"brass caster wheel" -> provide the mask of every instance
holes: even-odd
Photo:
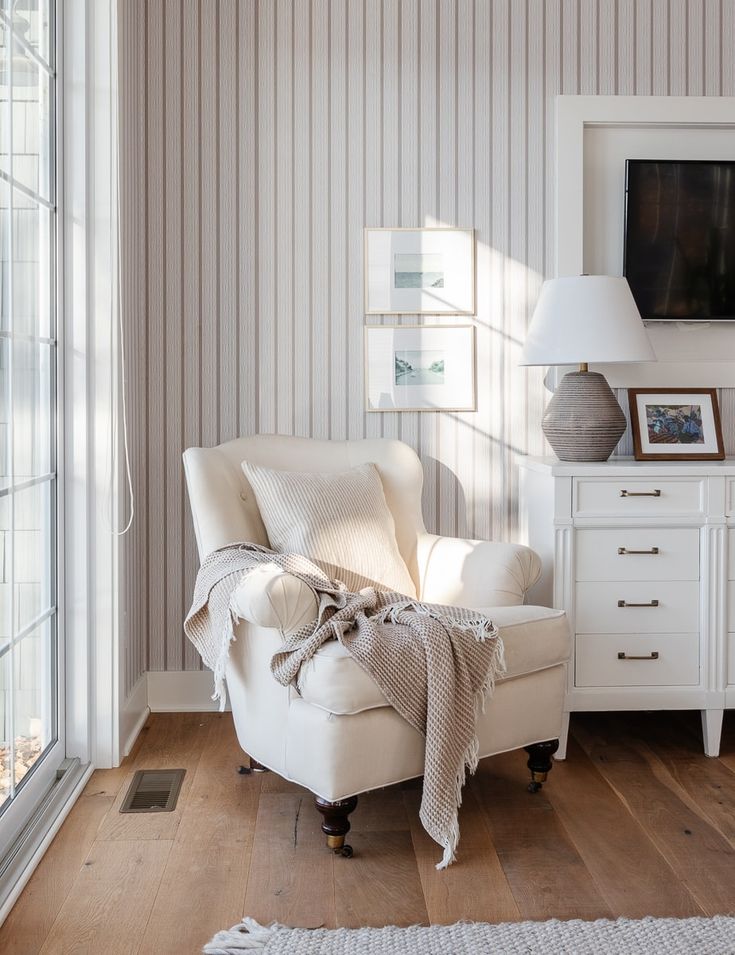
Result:
[[[534,794],[541,790],[542,786],[541,782],[532,781],[528,785],[527,789],[529,793]]]
[[[354,854],[353,849],[351,845],[346,844],[341,847],[337,848],[333,850],[335,855],[341,856],[345,858],[352,858]]]

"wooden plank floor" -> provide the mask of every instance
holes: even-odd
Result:
[[[524,753],[511,753],[485,760],[467,788],[461,814],[460,860],[445,873],[433,868],[441,853],[418,824],[419,784],[415,781],[364,796],[353,818],[353,860],[334,857],[325,849],[318,816],[306,791],[273,775],[239,776],[235,770],[241,758],[229,714],[161,714],[150,718],[133,753],[119,770],[96,771],[0,932],[0,951],[6,955],[82,955],[86,953],[165,955],[196,953],[213,933],[248,914],[261,921],[313,926],[445,923],[463,919],[498,921],[525,919],[712,915],[735,912],[735,714],[727,714],[721,759],[703,757],[698,714],[577,714],[567,761],[556,764],[548,783],[538,795],[528,795]],[[177,810],[172,814],[120,816],[118,808],[135,769],[183,766],[187,771]]]

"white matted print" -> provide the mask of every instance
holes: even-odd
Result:
[[[373,412],[406,411],[475,411],[475,327],[470,325],[440,326],[388,326],[368,325],[365,330],[365,354],[367,410]]]
[[[368,314],[475,314],[474,231],[457,229],[395,229],[369,228],[365,231],[365,309]]]

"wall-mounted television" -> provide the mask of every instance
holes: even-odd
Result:
[[[631,159],[626,161],[626,202],[624,256],[624,273],[643,319],[649,321],[735,321],[735,161],[684,161]]]

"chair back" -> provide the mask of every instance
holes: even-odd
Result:
[[[423,471],[418,457],[408,445],[393,439],[373,439],[349,441],[334,441],[268,434],[237,438],[212,448],[188,448],[183,456],[188,491],[200,560],[214,550],[235,542],[246,541],[267,545],[268,539],[255,497],[241,466],[242,461],[266,467],[294,471],[331,472],[344,470],[368,462],[376,465],[382,481],[387,503],[395,521],[397,544],[414,582],[418,584],[416,549],[418,535],[425,532],[421,509]]]

